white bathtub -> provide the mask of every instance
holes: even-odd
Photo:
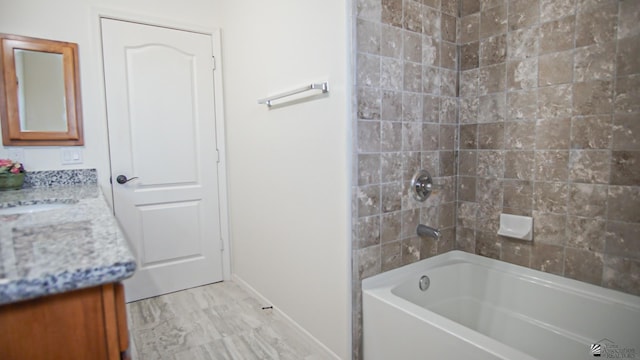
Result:
[[[591,344],[601,344],[601,358],[640,359],[640,297],[634,296],[534,270],[459,251],[452,251],[363,280],[363,347],[365,360],[444,359],[480,360],[484,359],[547,360],[593,359]],[[424,274],[430,278],[430,287],[425,291],[419,290],[419,280]]]

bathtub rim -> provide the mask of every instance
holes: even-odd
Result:
[[[421,272],[458,263],[469,263],[477,265],[493,270],[509,274],[525,281],[536,283],[540,285],[557,288],[563,291],[596,298],[604,302],[611,302],[628,307],[640,312],[640,296],[630,294],[558,275],[541,271],[491,258],[458,250],[451,251],[428,258],[391,270],[373,276],[362,280],[362,292],[369,291],[376,289],[386,289],[391,290]],[[402,298],[394,294],[397,298]]]
[[[420,306],[408,300],[393,293],[393,289],[414,278],[417,286],[417,280],[421,273],[428,270],[458,263],[469,263],[478,265],[514,276],[521,280],[555,288],[582,296],[592,297],[602,302],[625,307],[640,312],[640,297],[615,290],[544,272],[486,257],[457,250],[453,250],[448,252],[370,277],[362,281],[363,311],[363,332],[366,332],[367,325],[364,313],[366,297],[382,302],[398,310],[427,323],[446,333],[502,359],[538,360],[532,356],[484,334],[428,309]],[[366,350],[366,341],[363,345]]]

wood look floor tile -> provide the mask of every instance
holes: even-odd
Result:
[[[127,305],[129,326],[131,337],[131,349],[134,360],[219,360],[271,359],[294,360],[323,360],[328,358],[315,342],[271,310],[263,310],[260,302],[235,283],[231,282],[221,282],[131,303]]]

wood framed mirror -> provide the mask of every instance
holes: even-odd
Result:
[[[82,128],[82,113],[77,44],[5,34],[0,34],[0,111],[3,146],[79,146],[84,144]]]

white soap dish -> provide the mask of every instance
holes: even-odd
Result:
[[[533,237],[533,218],[531,217],[522,216],[507,214],[500,214],[500,227],[498,231],[498,235],[523,240],[532,241]]]

